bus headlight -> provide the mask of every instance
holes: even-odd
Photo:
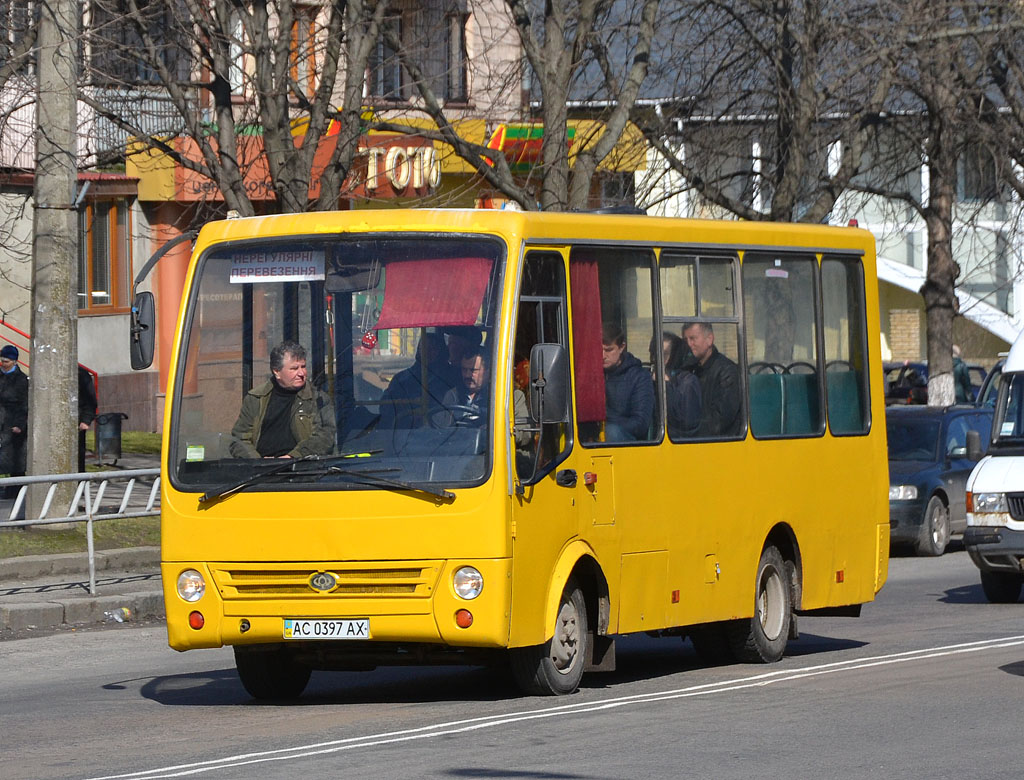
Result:
[[[889,500],[913,500],[917,498],[918,494],[917,486],[911,485],[890,485],[889,492]]]
[[[205,591],[205,581],[201,573],[193,569],[189,569],[181,573],[177,580],[177,594],[186,602],[196,602],[202,597]]]
[[[456,571],[453,578],[453,584],[456,594],[460,597],[466,600],[471,600],[476,598],[481,593],[483,586],[483,578],[481,573],[473,567],[469,566],[465,566]]]
[[[1005,493],[971,493],[973,509],[973,513],[1006,513],[1009,511]]]

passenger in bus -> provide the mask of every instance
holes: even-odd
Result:
[[[662,335],[662,356],[664,371],[664,381],[668,382],[673,377],[680,373],[683,369],[693,358],[684,340],[680,337],[668,331],[664,331]],[[653,370],[657,360],[656,347],[656,337],[651,339],[650,352],[650,360],[652,368],[652,374],[657,375]]]
[[[693,371],[700,383],[702,405],[701,420],[695,434],[699,437],[730,436],[738,435],[742,429],[740,384],[738,366],[715,347],[713,327],[710,323],[692,322],[683,327],[683,335],[696,361]]]
[[[416,428],[424,426],[429,418],[440,410],[446,393],[454,387],[447,361],[445,341],[440,333],[429,332],[423,334],[417,347],[415,360],[411,366],[395,374],[382,395],[378,429],[404,428]]]
[[[602,329],[602,341],[606,407],[605,441],[634,441],[647,439],[653,422],[655,395],[649,372],[645,370],[640,360],[627,351],[625,337],[620,327],[607,322]]]
[[[697,436],[702,418],[702,391],[700,382],[695,374],[687,369],[681,369],[670,378],[666,385],[667,427],[670,440],[676,441],[680,439]]]
[[[270,355],[271,377],[264,384],[249,391],[243,399],[240,414],[232,430],[231,452],[235,457],[252,458],[296,458],[311,455],[329,454],[334,447],[336,425],[332,403],[329,398],[307,382],[306,349],[296,342],[285,341],[272,348]]]

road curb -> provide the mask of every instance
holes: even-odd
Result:
[[[155,590],[120,594],[103,595],[94,597],[27,602],[18,604],[0,605],[0,633],[59,627],[65,625],[100,623],[105,622],[104,612],[126,607],[131,611],[129,621],[147,618],[163,618],[165,611],[162,591]]]
[[[88,564],[88,554],[83,552],[49,555],[30,555],[4,559],[0,559],[0,583],[21,580],[42,578],[51,575],[88,574],[89,569]],[[97,551],[95,555],[96,571],[119,570],[136,570],[144,567],[158,566],[160,561],[160,547],[153,546]]]

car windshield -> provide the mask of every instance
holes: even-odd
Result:
[[[490,237],[334,236],[216,245],[200,259],[186,317],[177,373],[169,446],[172,482],[180,489],[211,493],[244,483],[244,489],[397,489],[434,484],[443,488],[478,484],[489,473],[492,410],[490,388],[504,243]]]
[[[940,427],[939,421],[930,419],[911,419],[891,417],[887,419],[888,455],[890,461],[935,460],[937,456]]]
[[[1024,442],[1024,373],[1002,373],[993,427],[993,444],[1020,447]]]

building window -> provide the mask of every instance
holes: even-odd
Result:
[[[10,0],[0,5],[0,68],[14,63],[14,72],[20,75],[31,75],[34,71],[34,46],[26,45],[30,33],[37,22],[39,10],[38,5],[30,0]]]
[[[306,96],[311,98],[315,91],[316,56],[315,41],[317,7],[296,5],[294,9],[294,19],[292,27],[291,68],[291,75],[297,86]]]
[[[188,51],[183,44],[184,38],[176,12],[181,12],[176,3],[167,3],[156,0],[137,0],[137,16],[133,17],[128,0],[92,0],[88,28],[91,54],[89,58],[93,81],[102,84],[158,84],[164,81],[159,69],[165,68],[176,81],[187,81],[189,65]],[[154,61],[147,52],[144,38],[155,44],[158,61]]]
[[[79,219],[78,306],[80,312],[102,311],[127,307],[130,290],[129,276],[132,265],[130,247],[129,223],[130,203],[125,199],[91,201],[80,211]]]
[[[998,173],[996,161],[992,154],[983,147],[972,147],[964,152],[959,159],[958,182],[958,194],[961,201],[986,202],[1000,201],[1002,194],[998,179]]]
[[[468,102],[468,87],[466,29],[469,18],[468,14],[447,14],[445,21],[446,63],[445,99],[452,102]]]
[[[367,93],[369,97],[390,100],[405,100],[402,69],[399,54],[388,42],[383,31],[368,62]],[[384,19],[383,24],[393,30],[399,40],[402,40],[403,31],[401,17],[397,15],[390,15]]]

